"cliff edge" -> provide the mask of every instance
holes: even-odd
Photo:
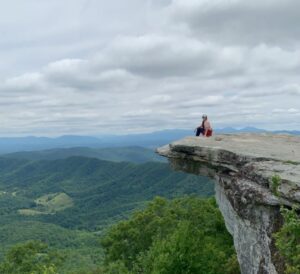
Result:
[[[201,175],[205,175],[215,179],[216,198],[224,218],[228,231],[232,234],[240,265],[242,274],[283,273],[283,261],[276,249],[272,234],[282,226],[282,220],[279,210],[281,204],[288,206],[295,204],[300,204],[300,137],[287,135],[253,134],[241,134],[239,135],[220,135],[210,138],[188,137],[158,149],[159,154],[169,158],[170,162],[174,169]],[[279,186],[275,185],[272,179],[275,175],[279,175],[281,179]]]

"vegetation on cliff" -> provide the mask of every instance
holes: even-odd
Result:
[[[292,210],[282,207],[281,210],[284,219],[284,223],[280,231],[275,234],[276,244],[277,247],[282,256],[284,257],[286,265],[286,274],[300,274],[300,218],[297,212],[297,208],[295,206]]]
[[[278,248],[280,254],[284,260],[285,268],[285,274],[300,274],[300,227],[299,206],[295,204],[292,209],[286,208],[282,203],[280,211],[283,218],[283,224],[279,231],[276,233],[274,235],[276,247]],[[271,189],[274,195],[280,198],[280,194],[278,189],[282,182],[282,178],[278,175],[274,175],[271,179]]]

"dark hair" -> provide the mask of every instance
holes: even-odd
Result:
[[[201,127],[204,129],[205,127],[204,126],[205,120],[203,120],[202,123]]]

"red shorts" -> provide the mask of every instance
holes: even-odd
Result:
[[[208,129],[206,133],[206,137],[211,137],[212,135],[212,131],[213,133],[212,129]]]

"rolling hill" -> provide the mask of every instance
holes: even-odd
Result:
[[[158,195],[168,198],[179,197],[186,195],[195,195],[206,197],[213,195],[213,184],[206,178],[172,171],[166,163],[156,162],[148,162],[140,164],[125,162],[113,162],[79,156],[52,160],[31,160],[4,157],[0,158],[0,260],[8,248],[14,244],[31,239],[41,240],[64,253],[66,257],[65,268],[70,271],[87,268],[91,269],[101,262],[101,248],[99,244],[99,237],[109,226],[117,221],[125,219],[134,211],[144,207],[147,201]]]
[[[205,178],[172,171],[167,164],[156,162],[137,164],[126,162],[117,163],[90,158],[80,157],[72,157],[51,161],[35,161],[0,158],[0,189],[4,194],[0,199],[8,199],[8,194],[15,203],[21,203],[23,208],[25,203],[29,204],[24,209],[34,209],[36,205],[36,200],[45,195],[56,193],[64,193],[73,200],[74,206],[52,215],[44,215],[33,217],[62,225],[66,227],[91,229],[106,223],[108,219],[114,219],[139,206],[139,204],[151,199],[157,195],[172,197],[188,194],[213,195],[212,184]],[[15,207],[11,207],[14,213]]]

